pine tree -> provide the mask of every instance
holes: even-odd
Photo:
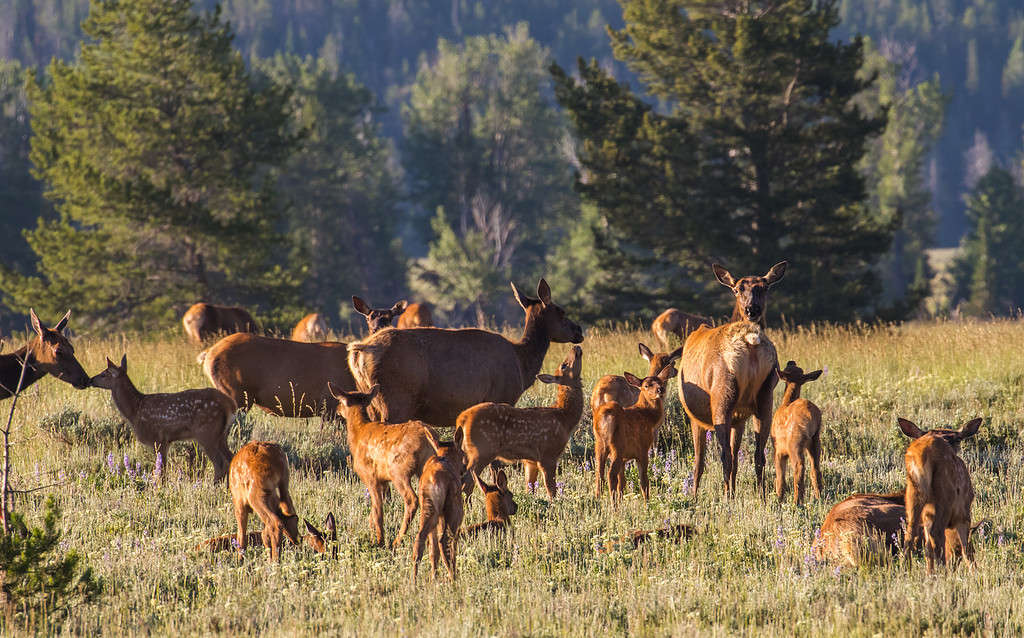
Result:
[[[8,305],[61,308],[71,306],[91,320],[137,327],[175,320],[184,307],[197,300],[282,303],[294,288],[282,269],[273,267],[273,252],[283,245],[275,229],[275,205],[268,170],[286,159],[296,140],[286,131],[288,91],[267,83],[257,86],[232,43],[232,33],[218,11],[196,15],[189,0],[94,0],[82,28],[88,38],[75,62],[52,61],[46,79],[29,83],[33,129],[31,160],[61,216],[55,221],[43,220],[26,236],[38,259],[39,276],[25,277],[7,268],[0,275],[0,288]]]

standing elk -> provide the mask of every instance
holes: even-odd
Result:
[[[607,375],[600,378],[593,388],[591,399],[591,410],[594,414],[599,406],[610,401],[615,401],[624,407],[628,407],[636,403],[640,395],[640,389],[628,381],[624,376],[616,375]],[[655,376],[665,367],[673,364],[680,359],[683,349],[682,345],[670,353],[654,353],[644,343],[638,343],[639,351],[642,358],[649,362],[649,368],[647,376]]]
[[[554,406],[544,407],[518,408],[506,403],[487,402],[470,407],[460,414],[457,420],[457,428],[464,432],[467,468],[477,478],[484,467],[496,460],[508,462],[525,461],[538,464],[543,472],[548,496],[553,499],[556,495],[556,477],[557,463],[582,415],[584,403],[581,380],[582,348],[575,344],[555,375],[537,374],[539,382],[558,384],[558,395]],[[467,477],[466,492],[471,493],[473,484]]]
[[[494,485],[488,484],[478,474],[473,474],[473,477],[484,496],[484,506],[486,521],[466,527],[463,531],[463,535],[474,536],[483,532],[502,532],[509,526],[511,516],[517,513],[518,507],[509,488],[506,473],[502,468],[496,471],[492,471]]]
[[[669,308],[659,315],[652,323],[651,331],[667,350],[670,346],[669,335],[674,335],[683,341],[701,325],[712,327],[710,319],[681,311],[675,308]]]
[[[629,460],[636,460],[640,487],[645,502],[649,500],[649,486],[648,473],[649,453],[664,417],[664,400],[668,379],[678,373],[672,365],[667,365],[659,372],[642,380],[627,372],[625,376],[629,382],[639,388],[640,396],[636,404],[627,408],[614,401],[601,405],[593,415],[593,428],[595,443],[596,497],[600,498],[606,461],[610,461],[610,467],[608,471],[609,495],[613,502],[621,500],[625,482],[624,465]]]
[[[937,429],[924,432],[911,421],[900,418],[898,422],[901,431],[912,440],[905,454],[905,462],[907,477],[905,499],[907,517],[906,548],[911,549],[918,547],[923,534],[927,548],[927,562],[929,574],[933,571],[935,559],[949,564],[959,551],[969,566],[973,566],[973,550],[970,545],[971,513],[974,491],[969,472],[963,460],[957,455],[961,441],[977,434],[982,418],[977,418],[963,425],[959,430]]]
[[[438,555],[442,556],[452,581],[456,580],[456,563],[457,545],[464,514],[461,485],[466,468],[466,460],[462,449],[463,433],[461,429],[456,429],[453,442],[437,445],[437,455],[429,458],[424,467],[418,486],[421,515],[421,526],[414,545],[413,556],[413,584],[418,576],[418,565],[422,555],[425,542],[429,539],[431,546],[431,560],[434,575],[436,579]]]
[[[865,559],[886,554],[895,555],[902,543],[903,523],[906,518],[905,491],[886,494],[854,494],[832,507],[822,525],[819,537],[814,541],[813,552],[816,559],[822,561],[831,560],[846,566],[857,567]]]
[[[416,493],[411,484],[413,476],[421,476],[425,464],[435,453],[438,446],[437,437],[427,424],[417,421],[389,424],[371,421],[367,416],[367,408],[379,389],[375,386],[368,393],[336,391],[332,385],[330,389],[339,402],[338,413],[343,413],[347,423],[347,440],[351,455],[353,469],[369,490],[372,506],[370,521],[378,546],[384,546],[383,503],[388,483],[392,484],[404,499],[404,519],[393,543],[394,549],[399,546],[418,507]]]
[[[551,342],[580,343],[583,339],[581,327],[566,317],[564,310],[552,301],[549,285],[542,279],[538,286],[538,299],[523,295],[512,285],[515,297],[525,312],[525,326],[520,341],[512,342],[499,334],[478,329],[453,329],[423,328],[412,330],[386,329],[349,346],[349,365],[358,386],[363,392],[375,385],[380,385],[380,393],[375,401],[373,414],[381,421],[396,423],[418,418],[439,427],[453,427],[459,414],[468,407],[485,402],[499,402],[514,405],[538,374]]]
[[[777,375],[787,384],[782,401],[773,418],[771,428],[771,436],[773,443],[777,498],[781,502],[784,496],[787,459],[793,463],[795,504],[802,504],[804,492],[804,455],[809,452],[812,482],[818,500],[822,499],[822,482],[820,465],[821,455],[821,410],[813,403],[800,397],[801,385],[819,378],[823,371],[819,370],[805,374],[793,361],[789,361],[785,369],[777,370]]]
[[[70,309],[52,329],[42,324],[35,312],[30,309],[30,321],[35,334],[28,344],[10,353],[0,356],[0,400],[13,396],[19,389],[23,390],[49,374],[80,389],[88,387],[90,378],[75,357],[74,348],[64,333],[70,316]]]
[[[204,303],[196,303],[187,310],[182,319],[184,330],[191,341],[198,343],[223,333],[258,333],[258,326],[248,311],[243,308],[216,305]]]
[[[174,393],[144,394],[138,391],[128,376],[126,356],[123,356],[119,366],[107,359],[107,369],[91,379],[91,386],[111,390],[113,400],[118,410],[129,423],[136,438],[141,444],[153,446],[165,465],[163,475],[166,476],[169,445],[175,441],[195,440],[213,464],[215,471],[214,480],[218,481],[226,476],[232,455],[227,442],[228,432],[236,411],[236,404],[232,399],[216,389],[193,389]]]
[[[396,303],[390,308],[373,308],[361,298],[357,296],[352,296],[352,302],[354,309],[364,317],[367,323],[369,334],[372,335],[386,328],[391,327],[394,319],[403,313],[407,306],[407,302],[403,300]]]
[[[356,387],[348,367],[346,342],[305,343],[241,333],[226,336],[196,358],[213,386],[234,400],[240,408],[247,409],[255,404],[272,415],[299,418],[320,416],[325,419],[335,419],[338,402],[328,389],[328,381],[332,382],[337,389],[351,390]]]
[[[779,262],[763,277],[748,276],[737,280],[721,266],[714,264],[713,269],[719,281],[733,291],[736,297],[732,321],[714,328],[701,326],[686,339],[682,359],[682,373],[679,378],[679,393],[685,410],[690,419],[695,452],[693,494],[697,494],[704,467],[706,446],[705,431],[714,431],[720,446],[726,494],[735,495],[738,460],[746,421],[754,416],[756,431],[754,460],[757,491],[765,498],[764,468],[766,443],[770,433],[774,388],[778,381],[776,349],[762,329],[766,309],[768,289],[782,279],[788,262]]]
[[[430,327],[434,326],[431,309],[429,305],[425,303],[413,303],[408,305],[399,317],[397,323],[397,328],[402,329],[406,329],[420,327]]]
[[[291,341],[306,342],[321,342],[326,340],[328,330],[325,318],[321,313],[312,313],[307,315],[297,323],[292,332],[291,337]]]

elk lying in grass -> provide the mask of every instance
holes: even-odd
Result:
[[[456,559],[458,539],[464,515],[462,496],[462,483],[466,468],[466,459],[462,449],[463,443],[463,431],[457,428],[452,443],[437,444],[437,455],[429,458],[424,467],[419,483],[419,503],[421,511],[421,525],[413,550],[413,584],[418,576],[418,565],[422,555],[425,542],[429,539],[431,544],[431,560],[434,575],[436,579],[438,555],[442,556],[452,581],[456,580]]]
[[[34,310],[30,310],[31,323],[35,335],[28,344],[10,353],[0,356],[0,400],[14,395],[19,386],[23,390],[37,381],[50,374],[80,389],[88,387],[90,378],[76,358],[73,346],[64,334],[70,315],[70,309],[52,329],[46,327],[39,319]]]
[[[248,311],[243,308],[216,305],[204,303],[196,303],[187,310],[183,316],[182,321],[185,333],[191,341],[198,343],[222,333],[254,333],[258,332],[258,326]]]
[[[819,537],[814,541],[813,552],[816,559],[822,561],[832,561],[855,568],[865,560],[880,556],[896,554],[902,544],[903,532],[903,523],[906,518],[905,493],[901,491],[887,494],[854,494],[832,507],[822,525]]]
[[[358,296],[352,296],[352,304],[356,311],[363,315],[367,323],[369,334],[372,335],[384,329],[392,326],[393,319],[403,314],[407,306],[407,302],[403,300],[396,303],[390,308],[381,308],[377,309],[370,307],[368,303]]]
[[[905,454],[905,462],[907,477],[905,500],[907,518],[906,547],[912,549],[918,547],[923,534],[927,548],[927,561],[929,573],[934,569],[934,560],[950,563],[959,551],[969,566],[973,566],[973,550],[969,542],[971,526],[971,507],[975,495],[968,468],[957,454],[960,442],[976,434],[982,420],[977,418],[967,423],[958,430],[936,429],[924,432],[910,421],[902,418],[897,421],[902,432],[912,440]]]
[[[562,455],[569,438],[578,425],[583,411],[583,393],[581,381],[582,349],[577,345],[572,348],[555,375],[541,374],[536,376],[540,382],[558,384],[558,396],[554,406],[544,407],[518,408],[505,403],[481,403],[466,410],[458,416],[457,427],[464,432],[467,463],[470,472],[477,478],[484,467],[496,460],[508,462],[527,461],[537,463],[543,472],[547,491],[550,498],[556,497],[556,472],[558,458]],[[473,484],[467,477],[466,492],[471,493]]]
[[[432,317],[432,313],[429,305],[425,303],[413,303],[408,305],[398,318],[397,324],[397,328],[402,329],[406,329],[420,327],[431,327],[434,325]]]
[[[768,289],[784,277],[786,262],[777,263],[764,277],[744,277],[738,280],[716,263],[713,268],[720,282],[733,290],[736,298],[732,322],[713,328],[701,326],[687,338],[682,358],[682,373],[679,378],[679,393],[684,408],[690,419],[695,452],[694,496],[698,491],[704,468],[706,445],[705,432],[713,429],[719,442],[726,493],[734,496],[739,453],[747,419],[754,416],[756,429],[754,459],[757,491],[765,497],[764,471],[766,443],[770,433],[777,362],[776,349],[763,331]]]
[[[228,432],[236,410],[236,403],[229,397],[215,389],[192,389],[174,393],[142,394],[128,377],[126,356],[123,356],[119,366],[107,359],[107,369],[91,379],[92,386],[111,390],[114,403],[119,411],[129,423],[137,440],[144,445],[155,446],[157,454],[164,460],[166,473],[170,443],[178,441],[195,440],[215,467],[214,481],[218,481],[227,475],[232,456],[227,441]]]
[[[318,416],[333,419],[337,412],[337,401],[327,388],[329,380],[337,389],[350,390],[356,388],[347,363],[347,344],[338,342],[306,343],[246,334],[236,334],[225,337],[199,356],[198,360],[213,386],[233,399],[240,408],[248,409],[255,404],[272,415],[302,418]]]
[[[593,428],[595,440],[596,497],[600,497],[606,461],[611,460],[608,475],[610,497],[615,502],[621,499],[625,481],[624,468],[626,461],[633,459],[637,461],[640,486],[645,501],[649,501],[649,486],[648,473],[649,453],[664,417],[664,398],[667,380],[677,373],[673,366],[668,365],[657,374],[642,380],[627,372],[625,376],[628,381],[640,389],[640,396],[635,405],[626,408],[614,401],[601,405],[593,415]]]
[[[776,493],[780,503],[784,497],[787,460],[793,461],[795,504],[802,504],[804,492],[804,452],[809,453],[812,483],[818,500],[822,499],[822,482],[820,466],[821,454],[821,411],[815,404],[799,396],[803,384],[820,378],[822,371],[818,370],[805,374],[793,361],[789,361],[785,369],[778,370],[777,374],[786,384],[785,392],[780,406],[775,413],[771,426],[776,476]]]
[[[659,315],[652,323],[651,330],[666,350],[670,347],[669,335],[674,335],[684,342],[687,337],[701,325],[712,327],[712,322],[707,318],[681,311],[675,308],[669,308]]]
[[[597,547],[597,553],[601,554],[610,553],[625,548],[629,548],[635,550],[650,540],[659,539],[669,540],[676,543],[689,539],[696,535],[696,529],[689,525],[683,524],[677,524],[654,530],[633,530],[627,534],[617,538],[612,539]]]
[[[518,512],[518,507],[508,486],[507,477],[504,470],[498,470],[494,475],[495,485],[488,484],[476,474],[472,475],[484,496],[484,507],[486,518],[485,522],[466,527],[463,531],[464,535],[473,536],[483,532],[500,532],[505,530],[509,524],[510,517]]]
[[[320,342],[326,340],[328,331],[325,317],[320,313],[312,313],[307,315],[296,324],[290,337],[292,341],[305,342]]]
[[[370,519],[377,545],[384,546],[383,501],[387,485],[392,483],[404,500],[404,519],[393,543],[395,549],[399,546],[418,507],[416,493],[411,484],[413,476],[421,476],[425,463],[435,454],[438,444],[436,435],[424,422],[416,421],[394,424],[386,424],[372,421],[368,418],[366,409],[378,391],[376,385],[367,393],[337,391],[331,385],[330,390],[339,402],[338,412],[347,419],[347,438],[354,470],[366,486],[370,494],[372,507]]]
[[[336,557],[337,553],[337,535],[335,519],[333,513],[329,513],[324,523],[325,529],[323,533],[307,519],[303,519],[307,534],[300,537],[299,541],[308,546],[318,553],[326,553],[328,545],[332,545],[332,555]],[[232,550],[238,551],[240,547],[237,533],[211,538],[196,546],[193,551],[202,552],[220,552]],[[247,532],[247,545],[260,545],[263,541],[263,532]]]
[[[595,412],[600,405],[608,402],[615,401],[624,407],[628,407],[636,403],[640,394],[639,388],[628,381],[624,376],[616,375],[605,375],[598,380],[594,387],[591,398],[591,413]],[[638,344],[640,354],[649,364],[648,376],[654,376],[667,366],[674,364],[681,356],[683,348],[680,347],[670,353],[654,353],[643,343]]]
[[[477,329],[453,329],[423,328],[412,330],[385,329],[349,347],[349,364],[358,386],[364,392],[374,385],[380,385],[380,392],[371,413],[382,422],[398,422],[420,419],[439,427],[454,426],[460,413],[471,406],[485,402],[498,402],[513,405],[533,382],[540,369],[551,342],[582,342],[582,329],[566,317],[563,309],[552,302],[550,288],[542,279],[538,287],[538,299],[521,295],[513,284],[513,292],[526,314],[526,323],[521,340],[513,343],[499,334]]]

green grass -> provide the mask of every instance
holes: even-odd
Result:
[[[15,418],[16,486],[61,484],[15,501],[33,520],[48,494],[55,494],[64,510],[64,544],[79,551],[106,582],[100,602],[75,609],[61,631],[86,634],[313,634],[375,636],[416,635],[844,635],[1007,635],[1024,631],[1024,548],[1017,534],[1024,516],[1024,445],[1021,440],[1024,322],[929,323],[892,327],[823,328],[771,333],[782,361],[794,359],[807,370],[827,366],[828,373],[803,391],[823,409],[825,499],[798,507],[755,498],[749,427],[737,499],[723,500],[717,444],[712,444],[700,498],[696,502],[682,490],[691,469],[692,447],[673,384],[648,506],[639,497],[632,468],[626,497],[618,510],[594,496],[589,413],[585,417],[559,467],[563,494],[552,503],[542,493],[525,494],[521,471],[513,468],[511,479],[520,506],[513,537],[462,541],[458,556],[460,579],[454,586],[423,571],[418,586],[410,584],[410,540],[396,553],[371,547],[365,488],[347,467],[344,431],[313,420],[277,419],[253,412],[245,423],[252,436],[284,442],[293,464],[292,491],[299,513],[319,523],[330,510],[337,516],[341,541],[337,560],[291,549],[275,566],[260,548],[244,558],[196,553],[191,548],[206,538],[234,531],[229,499],[223,485],[212,485],[210,465],[193,476],[182,453],[172,454],[164,486],[126,477],[122,459],[152,471],[152,451],[122,439],[108,391],[79,390],[48,377],[22,395]],[[902,455],[907,443],[895,426],[897,416],[909,417],[924,428],[958,425],[979,414],[986,418],[979,435],[962,447],[975,487],[974,520],[991,519],[986,536],[975,538],[977,569],[926,574],[922,558],[841,572],[809,559],[810,542],[829,507],[854,491],[898,490],[904,480]],[[133,380],[146,393],[207,386],[191,347],[182,340],[138,341],[78,339],[77,355],[91,374],[126,349]],[[585,391],[603,374],[646,368],[636,352],[637,339],[652,343],[650,334],[590,331],[583,345]],[[661,526],[666,522],[694,524],[701,533],[680,545],[657,541],[641,551],[595,552],[595,546],[632,528]],[[523,396],[524,405],[552,402],[555,390],[537,383]],[[390,535],[396,530],[401,506],[393,499],[386,510]],[[566,353],[566,346],[554,345],[544,369],[550,372]],[[467,524],[483,520],[479,495],[467,511]],[[120,471],[114,475],[106,465],[110,454]],[[37,633],[54,633],[40,618]]]

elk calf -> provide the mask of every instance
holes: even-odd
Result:
[[[403,300],[396,303],[390,308],[373,309],[367,302],[357,296],[352,296],[352,304],[356,311],[363,315],[366,320],[369,334],[372,335],[384,329],[392,326],[392,322],[396,316],[402,315],[407,306],[407,302]]]
[[[518,507],[514,500],[511,492],[508,488],[507,477],[504,470],[498,470],[494,476],[495,484],[491,485],[482,480],[477,474],[472,475],[484,495],[484,508],[487,522],[472,525],[464,529],[463,534],[472,536],[484,532],[500,532],[505,530],[509,523],[510,517],[518,512]]]
[[[550,498],[556,497],[556,478],[557,462],[564,450],[569,438],[578,425],[583,412],[583,392],[581,383],[582,349],[574,345],[555,375],[537,374],[538,381],[559,385],[555,406],[547,407],[517,408],[506,403],[481,403],[462,412],[457,419],[457,427],[464,432],[467,465],[475,478],[485,466],[496,460],[508,462],[525,461],[538,463],[544,475],[546,489]],[[472,485],[467,476],[466,494],[472,493]]]
[[[611,462],[608,474],[609,494],[613,502],[620,501],[625,481],[624,467],[627,460],[636,459],[641,491],[645,500],[649,501],[649,482],[647,472],[649,460],[649,453],[664,415],[664,396],[668,379],[676,375],[676,369],[669,364],[656,375],[642,380],[627,372],[624,377],[641,390],[637,404],[627,408],[614,401],[601,405],[593,415],[593,428],[595,440],[596,497],[600,497],[605,466],[610,457]]]
[[[291,341],[308,342],[321,342],[327,339],[327,325],[324,316],[320,313],[312,313],[307,315],[297,323],[292,332],[291,337]]]
[[[625,407],[631,406],[637,402],[640,394],[639,388],[629,383],[624,376],[617,375],[605,375],[598,380],[593,389],[591,399],[591,409],[593,414],[601,404],[614,401]],[[679,360],[683,350],[682,346],[669,353],[654,353],[644,343],[639,343],[638,346],[641,357],[650,363],[647,376],[656,376],[661,370]]]
[[[909,550],[917,547],[923,534],[926,543],[928,570],[932,572],[936,557],[942,562],[950,562],[956,555],[958,549],[969,565],[973,566],[973,550],[969,543],[971,524],[971,508],[974,497],[973,487],[967,467],[957,454],[960,442],[976,434],[983,419],[977,418],[967,423],[958,430],[936,429],[924,432],[909,420],[899,418],[898,423],[901,431],[912,440],[905,454],[907,479],[905,498],[907,517],[906,545]]]
[[[329,513],[325,521],[325,532],[321,532],[308,519],[304,519],[307,534],[299,538],[300,543],[304,543],[318,553],[326,553],[328,544],[334,544],[337,540],[336,524],[333,513]],[[231,550],[239,550],[238,534],[229,534],[208,539],[194,548],[196,552],[208,551],[212,553]],[[263,543],[263,532],[247,532],[247,545],[255,545]],[[336,557],[337,548],[333,547],[333,553]]]
[[[701,325],[712,327],[710,319],[681,311],[675,308],[669,308],[659,315],[652,323],[651,330],[666,349],[670,346],[669,335],[674,335],[683,341]]]
[[[431,327],[434,325],[432,317],[432,313],[428,304],[424,303],[413,303],[408,305],[399,317],[396,326],[400,329],[406,329],[418,327]]]
[[[602,554],[610,553],[627,547],[635,550],[652,539],[662,539],[671,541],[677,544],[696,535],[697,530],[690,525],[682,524],[677,524],[653,530],[633,530],[626,534],[608,541],[596,548],[597,553]]]
[[[822,525],[819,537],[814,541],[813,551],[815,558],[822,561],[831,560],[850,567],[856,567],[866,558],[885,553],[896,554],[902,542],[903,522],[906,518],[905,493],[901,491],[888,494],[854,494],[832,507]]]
[[[819,370],[804,374],[794,361],[789,361],[785,369],[776,371],[778,375],[786,384],[785,392],[780,406],[774,415],[771,427],[771,435],[773,443],[776,477],[776,490],[778,501],[782,501],[785,491],[785,479],[787,460],[793,461],[795,504],[802,505],[804,492],[804,453],[809,452],[812,482],[818,500],[822,499],[822,482],[820,466],[821,454],[821,411],[814,403],[800,397],[801,385],[819,378],[823,371]]]
[[[287,457],[280,445],[266,441],[251,441],[241,448],[231,461],[230,467],[229,486],[238,527],[237,542],[239,550],[244,551],[248,545],[247,523],[250,512],[255,512],[264,524],[261,537],[264,546],[269,549],[271,560],[278,561],[282,533],[294,544],[299,545],[298,518],[288,489],[289,473]]]
[[[384,546],[383,501],[388,483],[393,484],[404,500],[404,519],[393,543],[395,549],[399,546],[418,507],[416,493],[411,484],[413,476],[420,476],[427,460],[433,457],[438,446],[436,434],[424,422],[416,421],[394,424],[385,424],[369,420],[366,410],[379,389],[376,385],[367,393],[337,391],[328,383],[330,391],[339,402],[338,411],[347,420],[347,438],[354,470],[369,490],[372,505],[370,520],[377,545]]]
[[[418,573],[418,564],[422,555],[425,542],[429,539],[431,543],[431,561],[435,579],[437,570],[438,554],[442,556],[453,582],[456,578],[456,557],[459,532],[464,516],[464,510],[461,496],[463,476],[466,470],[466,460],[463,451],[463,430],[456,429],[453,442],[436,446],[437,455],[430,458],[425,464],[419,483],[419,502],[421,510],[421,526],[413,549],[413,582],[415,583]]]
[[[128,376],[126,356],[123,356],[119,366],[107,359],[107,369],[91,379],[91,385],[111,390],[114,403],[124,418],[128,421],[137,440],[144,445],[154,446],[163,460],[166,474],[169,445],[176,441],[195,440],[213,464],[215,472],[213,480],[218,481],[226,476],[232,456],[227,441],[228,432],[237,407],[232,399],[216,389],[193,389],[175,393],[144,394],[138,391]]]

